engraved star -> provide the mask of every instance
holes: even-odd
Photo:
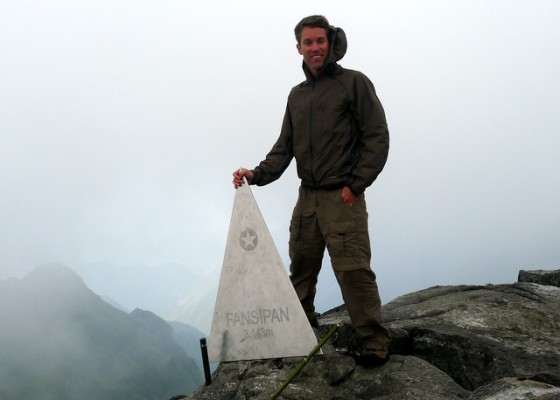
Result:
[[[255,249],[256,245],[255,241],[256,239],[256,235],[252,235],[250,230],[246,230],[243,234],[242,232],[241,241],[242,241],[244,245],[243,244],[244,249],[249,250]]]

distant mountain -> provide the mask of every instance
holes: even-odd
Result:
[[[204,381],[198,365],[174,339],[171,326],[151,312],[136,310],[128,314],[109,305],[87,287],[78,275],[68,268],[57,265],[38,267],[21,280],[11,279],[0,282],[0,399],[5,400],[32,398],[64,400],[64,399],[97,400],[127,399],[136,400],[167,399],[175,395],[188,393]]]
[[[202,279],[191,269],[184,265],[176,264],[164,264],[155,266],[143,264],[119,265],[109,263],[80,264],[72,267],[93,291],[103,296],[108,296],[116,300],[123,306],[131,310],[137,307],[144,309],[149,309],[158,315],[163,316],[172,309],[183,296],[187,295],[200,286]]]
[[[199,329],[207,335],[209,334],[215,305],[217,289],[217,282],[216,285],[209,284],[192,291],[190,294],[183,297],[172,311],[165,316],[167,320],[184,322]]]
[[[173,336],[178,345],[182,347],[186,354],[193,355],[193,359],[201,371],[203,371],[200,346],[200,339],[208,337],[196,328],[184,323],[176,321],[168,321],[168,324],[173,328]]]

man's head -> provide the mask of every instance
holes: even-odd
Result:
[[[329,39],[328,35],[330,26],[328,21],[324,16],[314,15],[302,19],[296,26],[294,30],[297,42],[297,50],[303,57],[305,63],[314,76],[325,64],[329,54]]]
[[[319,15],[313,15],[304,18],[297,24],[294,30],[295,35],[297,43],[301,45],[301,32],[304,27],[308,27],[323,28],[327,32],[328,32],[330,25],[326,17]]]

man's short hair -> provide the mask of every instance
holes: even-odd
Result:
[[[313,15],[304,18],[297,24],[294,30],[295,36],[298,44],[300,44],[301,38],[301,32],[304,27],[309,27],[324,28],[328,33],[330,25],[328,21],[325,16],[319,15]]]

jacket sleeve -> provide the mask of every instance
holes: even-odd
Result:
[[[283,173],[289,165],[293,157],[293,145],[292,126],[288,104],[285,112],[280,135],[266,157],[258,166],[253,169],[254,177],[252,183],[261,186],[271,183],[278,179]]]
[[[359,135],[356,151],[358,155],[357,160],[352,173],[352,181],[350,188],[356,195],[360,195],[368,187],[372,184],[383,169],[388,158],[389,144],[389,135],[387,123],[383,108],[376,94],[375,89],[371,81],[363,74],[359,73],[354,82],[354,112],[359,131]]]

